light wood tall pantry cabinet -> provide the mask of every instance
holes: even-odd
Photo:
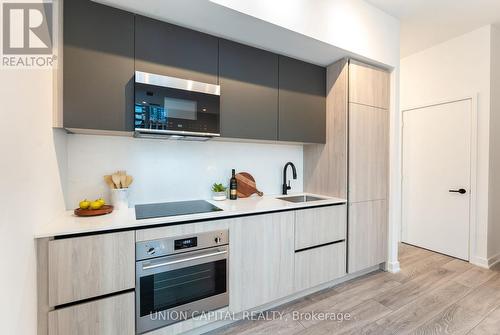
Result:
[[[388,193],[389,129],[389,90],[390,76],[387,71],[353,60],[343,59],[327,67],[327,124],[326,145],[307,145],[304,150],[304,188],[308,192],[340,197],[348,199],[348,272],[353,273],[385,262],[387,257]]]

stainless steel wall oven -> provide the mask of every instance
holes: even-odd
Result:
[[[136,326],[138,334],[174,323],[194,316],[200,313],[218,309],[228,305],[229,301],[228,284],[228,230],[217,231],[136,243]]]

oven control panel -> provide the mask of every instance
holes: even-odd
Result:
[[[197,247],[198,243],[197,244],[198,238],[196,237],[188,237],[190,238],[186,238],[174,240],[174,250],[184,249],[188,248],[192,248]]]
[[[185,252],[229,244],[229,235],[228,230],[221,230],[219,231],[215,231],[165,238],[139,242],[136,243],[136,261],[141,260]]]

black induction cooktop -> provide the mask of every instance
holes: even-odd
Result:
[[[222,211],[223,210],[204,200],[195,200],[193,201],[186,201],[174,202],[160,203],[136,205],[135,210],[137,220],[153,218],[166,217],[202,213]]]

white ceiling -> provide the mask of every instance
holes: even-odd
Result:
[[[365,0],[389,14],[401,20],[401,57],[404,57],[427,48],[476,29],[485,25],[490,24],[500,23],[500,0]]]

